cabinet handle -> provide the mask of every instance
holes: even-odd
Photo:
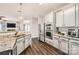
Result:
[[[61,41],[68,42],[67,40],[61,39]]]
[[[79,44],[75,42],[71,42],[71,43],[76,45],[79,46]]]
[[[59,39],[60,38],[54,37],[55,39]]]

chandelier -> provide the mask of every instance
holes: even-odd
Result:
[[[23,6],[22,5],[24,4],[20,3],[19,4],[19,10],[17,11],[18,13],[18,20],[23,20]]]

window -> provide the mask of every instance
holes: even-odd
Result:
[[[0,22],[0,33],[2,30],[2,24]]]
[[[26,32],[30,32],[30,24],[25,24],[25,30]]]

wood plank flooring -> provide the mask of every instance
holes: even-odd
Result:
[[[42,42],[37,39],[32,39],[32,46],[30,46],[24,51],[19,55],[64,55],[66,54],[61,51],[57,49],[52,46],[49,45],[49,44]]]

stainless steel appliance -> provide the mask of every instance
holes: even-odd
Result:
[[[39,40],[43,42],[45,42],[45,23],[43,24],[39,24]]]
[[[46,37],[50,39],[52,39],[53,34],[52,31],[46,31]]]
[[[49,24],[45,24],[45,38],[53,39],[53,28],[51,23]]]
[[[79,38],[79,29],[68,29],[68,36],[75,37]]]
[[[53,30],[52,25],[53,24],[46,24],[45,26],[45,30],[50,30],[48,31]]]

